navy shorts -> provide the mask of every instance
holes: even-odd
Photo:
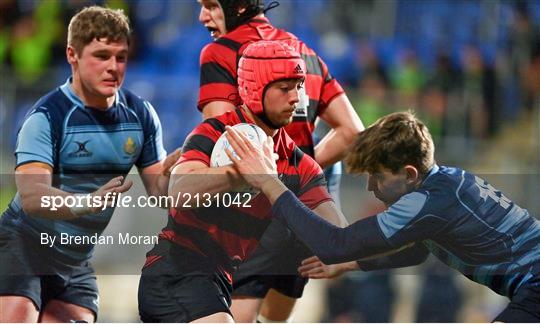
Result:
[[[233,296],[246,296],[260,298],[264,298],[270,289],[274,289],[286,296],[293,298],[301,298],[308,280],[298,274],[297,269],[300,265],[302,260],[313,255],[309,249],[295,237],[293,233],[279,221],[273,220],[263,235],[258,246],[254,252],[244,263],[240,264],[233,276]],[[341,163],[339,162],[325,170],[328,188],[338,207],[339,199],[339,191],[341,176]]]
[[[230,311],[231,299],[230,295],[232,290],[231,284],[224,273],[211,266],[204,256],[179,247],[174,247],[174,253],[167,253],[157,260],[143,269],[138,290],[139,316],[143,322],[178,322],[185,323],[223,311],[232,315]],[[165,241],[158,244],[167,244]]]
[[[4,225],[0,225],[0,295],[12,295],[29,297],[40,311],[51,300],[55,299],[80,306],[91,310],[97,320],[98,306],[98,290],[93,268],[88,261],[78,264],[67,265],[56,259],[49,249],[27,235]]]
[[[529,323],[536,323],[540,322],[540,285],[535,286],[521,287],[512,298],[510,304],[493,320],[496,321],[510,323],[514,322]]]

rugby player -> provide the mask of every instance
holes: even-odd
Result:
[[[233,165],[210,168],[210,158],[216,142],[227,126],[243,123],[253,123],[262,128],[270,138],[270,151],[278,156],[277,163],[281,181],[302,201],[317,214],[340,226],[345,224],[344,217],[335,206],[328,192],[321,168],[315,161],[296,146],[283,128],[292,121],[294,112],[299,101],[299,93],[306,76],[306,66],[299,52],[286,44],[276,41],[259,41],[248,46],[239,62],[238,87],[244,105],[217,117],[207,119],[193,130],[185,142],[179,163],[173,170],[169,192],[174,198],[182,193],[175,208],[170,209],[168,223],[160,234],[160,241],[148,254],[139,285],[139,313],[144,322],[231,322],[233,318],[230,310],[232,286],[235,268],[253,252],[271,220],[269,201],[261,193],[249,199],[249,206],[242,204],[223,206],[219,194],[237,190],[245,184]],[[214,200],[203,198],[209,193]],[[200,199],[200,204],[194,198],[197,194]]]
[[[148,193],[152,195],[166,195],[170,169],[179,157],[179,151],[167,156],[163,147],[160,122],[151,104],[121,87],[124,78],[128,57],[130,30],[128,19],[122,11],[93,6],[82,10],[72,18],[69,25],[66,53],[68,62],[71,66],[72,75],[65,83],[39,99],[27,115],[19,132],[15,151],[17,193],[2,216],[0,226],[0,322],[94,322],[98,312],[98,291],[94,271],[89,261],[94,248],[92,244],[60,244],[61,235],[89,237],[101,234],[109,222],[115,208],[104,208],[94,197],[102,198],[127,191],[133,182],[123,180],[133,165],[137,167]],[[75,205],[52,208],[42,205],[43,197],[60,197],[67,202],[70,198],[79,202]],[[42,234],[56,238],[51,246],[41,243]],[[82,196],[90,195],[91,199],[76,199]]]
[[[274,27],[263,14],[274,7],[276,2],[265,9],[263,0],[200,0],[201,6],[199,20],[210,32],[215,41],[207,45],[202,51],[200,57],[200,85],[198,107],[204,118],[216,117],[228,111],[234,110],[243,101],[237,90],[237,66],[238,59],[250,43],[262,40],[279,40],[285,42],[300,52],[307,65],[307,74],[291,123],[284,127],[286,131],[300,149],[315,159],[326,172],[329,191],[339,206],[339,192],[341,173],[341,160],[355,136],[364,128],[338,81],[331,76],[325,63],[315,52],[293,34]],[[279,223],[272,223],[264,236],[258,249],[246,262],[241,265],[235,275],[232,310],[236,320],[243,322],[254,322],[260,309],[259,322],[289,320],[296,299],[301,297],[307,280],[297,275],[296,269],[302,259],[310,255],[306,248],[301,244]],[[324,120],[333,130],[315,146],[312,135],[317,117]]]
[[[410,113],[394,113],[380,119],[358,136],[353,148],[346,158],[348,170],[353,173],[368,173],[368,189],[388,207],[385,211],[357,222],[345,228],[338,228],[317,217],[278,181],[275,165],[267,151],[260,151],[234,130],[229,130],[228,137],[237,155],[231,157],[238,169],[252,186],[260,188],[273,204],[273,215],[284,222],[323,262],[328,264],[355,262],[355,267],[366,271],[420,264],[431,253],[447,265],[457,270],[470,279],[510,299],[510,303],[493,321],[506,322],[540,322],[540,222],[483,179],[462,169],[437,165],[434,159],[434,145],[427,127]],[[318,271],[316,266],[303,272]]]

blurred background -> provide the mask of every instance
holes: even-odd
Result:
[[[475,171],[535,216],[540,213],[540,1],[383,0],[379,1],[325,0],[280,0],[280,6],[267,14],[274,25],[291,31],[313,48],[326,62],[333,76],[340,81],[365,125],[390,112],[412,109],[428,124],[436,142],[436,158],[439,164],[457,166]],[[38,98],[69,78],[70,68],[65,59],[65,45],[67,25],[71,16],[84,6],[98,4],[124,9],[129,16],[134,30],[131,56],[125,86],[154,104],[162,123],[166,150],[171,151],[182,144],[186,136],[201,119],[196,104],[198,89],[198,57],[203,46],[212,41],[207,30],[198,23],[200,5],[194,0],[158,1],[0,0],[0,207],[4,208],[15,192],[13,177],[14,156],[13,152],[17,132],[26,113]],[[412,269],[374,273],[352,273],[331,281],[311,281],[297,309],[295,321],[411,322],[488,322],[506,305],[507,300],[451,271],[436,261],[430,259],[426,264]],[[98,273],[101,296],[100,322],[138,322],[136,298],[139,270],[150,246],[139,245],[130,247],[97,247],[94,263]],[[166,221],[165,211],[150,209],[117,210],[107,231],[156,234]],[[365,178],[344,175],[342,186],[342,207],[350,222],[374,214],[382,207],[365,191]],[[142,190],[140,184],[133,191]]]

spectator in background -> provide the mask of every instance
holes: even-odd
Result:
[[[60,19],[61,7],[61,3],[56,1],[44,1],[36,4],[34,10],[30,13],[23,16],[15,22],[12,35],[10,53],[10,60],[13,66],[15,73],[19,80],[28,85],[30,85],[42,78],[52,61],[52,48],[54,43],[60,42],[63,35],[62,28],[62,22]]]
[[[463,69],[463,78],[462,76],[463,88],[462,96],[466,125],[466,134],[471,137],[476,138],[485,138],[491,136],[496,133],[498,110],[496,104],[496,90],[497,86],[496,77],[493,69],[486,64],[478,47],[470,45],[463,48],[461,53],[461,57]]]
[[[355,109],[358,115],[362,117],[363,122],[367,125],[369,125],[382,116],[392,111],[388,105],[390,81],[386,69],[379,59],[375,50],[369,43],[366,42],[361,44],[357,52],[358,72],[359,79],[357,83],[357,89],[356,94],[353,100]]]
[[[419,95],[425,81],[425,74],[420,65],[417,59],[416,53],[410,49],[404,49],[398,55],[398,64],[391,73],[391,78],[393,86],[396,91],[395,103],[399,103],[400,108],[407,109],[418,106]]]
[[[536,54],[536,59],[540,53],[535,53],[535,49],[540,45],[540,32],[531,19],[528,11],[527,2],[517,2],[515,6],[514,17],[510,29],[510,33],[508,41],[508,49],[510,57],[511,71],[514,79],[519,87],[520,104],[525,106],[529,110],[533,108],[534,96],[529,83],[530,69]]]
[[[540,109],[540,41],[535,48],[531,62],[528,66],[526,70],[525,77],[525,82],[527,93],[527,99],[529,103],[529,107],[532,109]]]
[[[449,109],[450,102],[454,102],[457,98],[460,86],[460,78],[459,71],[453,65],[447,53],[440,51],[437,55],[434,71],[427,81],[421,95],[420,114],[429,126],[435,141],[444,136],[448,123],[447,119],[451,113]]]

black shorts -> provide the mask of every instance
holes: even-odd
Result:
[[[521,322],[536,323],[540,322],[540,284],[535,286],[521,287],[513,297],[508,305],[493,321],[507,322],[509,323],[516,322]]]
[[[64,264],[54,257],[46,246],[43,246],[29,236],[7,226],[1,224],[0,229],[0,295],[13,295],[27,297],[32,300],[36,307],[40,310],[51,300],[55,299],[80,306],[91,310],[97,320],[98,306],[98,290],[93,268],[88,260],[80,264],[70,265]]]
[[[259,298],[263,298],[271,288],[287,296],[294,298],[300,298],[303,293],[304,287],[308,280],[298,275],[297,269],[302,260],[312,255],[308,248],[301,243],[284,224],[277,220],[273,220],[263,235],[259,245],[251,256],[243,263],[239,265],[233,276],[233,296],[247,296]]]
[[[203,256],[185,249],[175,248],[175,255],[167,254],[143,269],[140,280],[138,293],[139,313],[142,322],[190,322],[199,318],[220,312],[226,312],[232,315],[230,311],[232,286],[223,272],[209,268],[207,262]]]

